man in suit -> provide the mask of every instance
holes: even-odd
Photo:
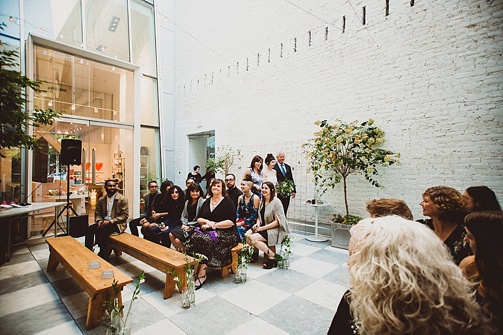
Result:
[[[276,157],[277,163],[274,168],[276,170],[278,183],[280,183],[287,179],[288,180],[294,181],[292,173],[292,169],[290,165],[284,163],[285,159],[285,154],[281,150]],[[278,199],[279,198],[283,205],[284,211],[286,216],[290,201],[290,197],[285,197],[278,195]],[[291,196],[292,200],[296,195],[296,191],[295,186]]]
[[[144,213],[141,217],[133,219],[129,223],[130,230],[132,235],[139,236],[138,227],[143,225],[144,223],[156,221],[151,218],[154,201],[158,194],[158,186],[157,181],[153,180],[148,183],[149,193],[144,196]]]
[[[127,228],[128,210],[128,199],[119,193],[117,193],[117,180],[105,180],[105,188],[106,194],[98,200],[95,212],[95,223],[89,226],[86,232],[85,241],[85,245],[88,249],[93,250],[94,242],[96,235],[96,242],[100,248],[98,255],[105,260],[108,260],[112,249],[108,246],[107,242],[109,235],[122,233]]]

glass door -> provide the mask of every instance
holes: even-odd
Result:
[[[89,121],[66,118],[62,121],[58,121],[47,129],[37,129],[35,132],[39,145],[45,151],[34,154],[33,182],[32,187],[34,191],[33,201],[67,201],[66,195],[69,189],[72,206],[78,215],[89,215],[90,222],[94,221],[94,212],[97,199],[104,194],[104,182],[108,179],[117,179],[119,187],[119,192],[132,200],[133,189],[130,181],[133,168],[133,128],[127,126],[94,121]],[[62,139],[73,139],[80,140],[82,144],[81,164],[65,166],[61,164],[61,143]]]

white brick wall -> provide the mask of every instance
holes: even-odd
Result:
[[[300,147],[315,131],[314,121],[318,119],[364,120],[370,117],[387,132],[385,147],[401,153],[402,166],[383,169],[379,180],[386,188],[376,189],[358,175],[349,176],[349,199],[352,212],[365,215],[365,202],[371,198],[390,197],[403,198],[411,207],[416,218],[421,217],[419,202],[423,191],[429,186],[445,184],[463,191],[467,186],[486,185],[492,188],[503,203],[503,62],[502,1],[433,1],[417,0],[412,8],[409,0],[390,0],[390,16],[384,16],[385,0],[320,1],[211,1],[177,1],[175,5],[176,113],[175,136],[175,174],[184,177],[191,167],[187,166],[187,135],[215,129],[217,146],[230,146],[241,149],[244,157],[242,165],[248,166],[253,155],[285,150],[289,164],[294,165],[296,182],[300,192],[289,212],[290,219],[313,220],[312,210],[301,204],[314,193],[311,177],[306,174],[306,161]],[[323,219],[334,211],[343,211],[342,185],[323,197],[334,206],[322,212]],[[362,6],[366,6],[367,25],[362,26]],[[345,33],[341,32],[343,15],[346,19]],[[243,168],[233,171],[241,177]]]

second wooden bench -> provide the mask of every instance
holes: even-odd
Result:
[[[178,287],[180,291],[186,287],[186,265],[196,266],[198,262],[196,259],[174,250],[128,233],[123,233],[118,235],[111,235],[109,238],[109,246],[116,250],[122,251],[166,274],[166,279],[164,293],[164,299],[171,297],[177,284],[174,279],[175,275],[179,278]]]

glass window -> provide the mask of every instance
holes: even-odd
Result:
[[[26,36],[30,33],[49,39],[63,42],[63,43],[79,47],[82,47],[82,32],[81,9],[80,0],[24,0],[25,22],[25,30]]]
[[[110,0],[106,1],[98,0],[88,0],[85,2],[86,22],[86,37],[87,49],[97,51],[114,58],[120,59],[125,61],[129,61],[129,38],[127,4],[127,0]]]
[[[145,125],[158,126],[159,124],[158,102],[158,98],[157,81],[156,79],[143,76],[140,83],[141,87],[141,124]]]
[[[156,57],[155,48],[156,50],[155,35],[154,8],[151,6],[140,0],[133,0],[131,3],[131,15],[132,37],[132,49],[133,57],[132,62],[141,67],[143,73],[156,77]]]
[[[34,101],[34,108],[46,109],[51,108],[62,113],[76,116],[128,123],[133,123],[133,86],[134,76],[131,71],[104,64],[39,46],[34,46],[35,70],[35,80],[44,81],[41,87],[45,92],[36,93]]]
[[[140,197],[148,193],[148,182],[151,180],[155,180],[161,182],[160,152],[159,133],[159,129],[142,127],[141,130],[140,165]]]
[[[0,6],[2,14],[2,20],[5,25],[1,31],[0,29],[0,34],[9,36],[13,38],[20,38],[20,29],[19,6],[19,2],[11,0],[0,0]],[[2,36],[2,40],[4,39]]]

